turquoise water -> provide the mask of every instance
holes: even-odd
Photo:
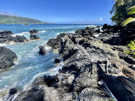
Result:
[[[24,34],[27,38],[29,34],[28,31],[32,29],[36,29],[40,31],[41,33],[37,34],[40,36],[40,40],[32,41],[25,43],[21,43],[12,45],[8,45],[6,46],[16,53],[18,57],[17,64],[7,71],[0,73],[0,90],[5,89],[9,89],[13,87],[20,87],[22,88],[28,84],[38,75],[45,73],[51,74],[56,72],[58,67],[56,67],[53,63],[54,60],[58,55],[50,51],[44,56],[39,56],[38,53],[38,48],[40,45],[44,45],[50,38],[52,38],[56,37],[59,33],[64,32],[72,32],[78,29],[80,29],[85,27],[88,25],[31,25],[27,26],[23,25],[0,25],[0,30],[9,30],[15,33],[16,34]]]

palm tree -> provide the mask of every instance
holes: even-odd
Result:
[[[123,20],[122,26],[126,26],[131,23],[135,22],[135,15],[134,17],[135,13],[135,6],[133,6],[129,8],[127,14],[131,17],[127,18],[124,22]]]
[[[128,12],[128,8],[134,5],[135,4],[135,0],[115,0],[111,13],[113,14],[112,18],[111,18],[113,22],[114,22],[118,25],[121,25],[122,22],[129,17],[128,13],[126,12]]]

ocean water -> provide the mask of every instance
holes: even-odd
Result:
[[[48,53],[44,56],[40,56],[38,53],[38,47],[41,45],[45,45],[48,40],[57,36],[59,33],[64,32],[73,32],[78,29],[82,29],[89,25],[50,25],[51,24],[47,25],[7,25],[0,25],[0,30],[9,30],[13,32],[15,36],[16,35],[23,35],[29,38],[29,30],[34,29],[36,29],[40,31],[40,33],[38,34],[40,38],[40,40],[32,41],[25,43],[19,43],[12,45],[5,45],[17,54],[18,58],[16,65],[13,66],[13,67],[6,71],[0,73],[0,91],[4,89],[9,89],[15,87],[23,88],[30,84],[35,78],[44,74],[55,74],[59,71],[57,70],[62,67],[62,62],[60,65],[56,66],[53,62],[56,57],[58,57],[58,55],[53,53],[52,51],[48,51]],[[49,50],[49,49],[46,45],[46,49]]]

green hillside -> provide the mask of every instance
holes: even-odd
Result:
[[[5,15],[0,14],[0,24],[48,24],[44,22],[42,22],[42,21],[30,18],[24,17],[15,16]]]

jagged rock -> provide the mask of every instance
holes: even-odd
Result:
[[[24,42],[28,40],[23,36],[16,36],[15,42]]]
[[[60,63],[60,59],[56,58],[54,61],[54,63]]]
[[[11,90],[10,88],[9,95],[13,95],[17,93],[17,89],[16,88],[12,88]]]
[[[36,79],[35,83],[32,85],[40,86],[44,87],[42,89],[44,92],[44,100],[42,101],[112,101],[116,99],[119,101],[134,101],[135,98],[134,85],[135,80],[134,75],[135,71],[130,68],[133,64],[132,65],[133,61],[129,60],[132,58],[125,58],[125,56],[126,55],[121,55],[122,52],[124,54],[124,47],[123,49],[119,46],[113,46],[110,41],[117,37],[119,38],[119,34],[121,29],[116,31],[116,29],[119,29],[119,26],[112,26],[104,25],[102,31],[101,26],[93,27],[88,27],[85,29],[77,30],[75,34],[69,34],[65,35],[65,33],[60,35],[59,35],[54,39],[49,40],[47,44],[53,48],[54,49],[58,49],[59,51],[60,58],[64,59],[64,64],[63,68],[59,70],[59,73],[55,76],[46,76]],[[24,97],[20,94],[20,98]],[[96,37],[95,36],[96,34],[100,34]],[[26,101],[24,100],[18,100],[21,101]],[[28,95],[25,95],[25,99],[26,97]],[[26,91],[27,93],[30,91]],[[115,42],[112,43],[116,44]],[[117,43],[120,44],[122,43]],[[36,100],[31,100],[34,101]]]
[[[79,96],[79,100],[80,99],[79,101],[112,101],[114,100],[111,98],[106,94],[97,88],[86,88],[83,90],[82,91]]]
[[[98,81],[104,78],[103,74],[107,73],[107,74],[111,75],[115,75],[120,73],[122,70],[121,66],[123,66],[123,62],[125,64],[127,63],[123,61],[122,62],[120,58],[119,52],[114,52],[117,51],[122,51],[117,49],[114,51],[113,48],[114,50],[113,46],[108,45],[96,40],[100,40],[101,39],[97,37],[94,41],[93,39],[88,40],[86,39],[90,39],[86,37],[92,37],[92,34],[91,34],[92,31],[96,33],[101,32],[98,30],[94,29],[94,31],[92,30],[90,33],[90,31],[80,30],[76,31],[76,32],[78,35],[73,35],[74,38],[81,37],[79,35],[80,35],[83,37],[78,43],[75,42],[71,39],[72,35],[70,35],[66,37],[61,37],[61,39],[64,38],[64,40],[62,44],[57,44],[58,46],[56,47],[62,47],[62,51],[60,53],[65,62],[64,67],[61,69],[59,75],[58,73],[59,81],[61,81],[59,84],[58,88],[61,88],[61,86],[64,90],[64,92],[78,92],[80,95],[84,93],[81,93],[87,91],[86,94],[91,94],[93,95],[83,96],[77,96],[83,101],[89,101],[93,100],[98,101],[109,101],[114,99],[111,97],[110,93],[103,90],[104,89],[102,89],[98,87],[103,86],[98,84]],[[75,79],[74,77],[72,81],[71,79],[72,84],[68,84],[67,81],[68,76],[64,75],[68,73],[70,75],[74,75]],[[104,72],[100,73],[98,71],[98,65],[101,65],[101,70]],[[109,33],[111,33],[113,29],[115,28],[110,26],[110,28]],[[109,35],[110,37],[110,39],[116,35],[114,35],[110,36],[109,34],[108,35],[106,38],[106,41]],[[91,28],[86,28],[86,30],[91,30]],[[128,68],[128,64],[127,67],[126,66],[122,68],[124,68]],[[73,50],[78,50],[74,52],[73,51]],[[106,87],[103,83],[104,88]],[[84,90],[88,88],[89,90]],[[101,61],[101,63],[99,62],[97,61]],[[126,91],[126,89],[123,90]],[[101,95],[99,93],[100,91]],[[115,81],[114,84],[115,86]],[[107,84],[109,87],[108,83]]]
[[[51,39],[47,42],[47,46],[48,45],[55,49],[60,48],[58,47],[60,43],[59,44],[59,40],[55,39]]]
[[[58,76],[51,76],[45,75],[44,78],[44,80],[47,85],[47,86],[51,86],[55,84],[55,83],[59,81],[57,77]]]
[[[18,35],[14,37],[10,37],[9,36],[8,41],[17,42],[15,43],[20,42],[24,42],[28,41],[24,36],[20,36]]]
[[[135,91],[134,86],[135,88],[135,82],[134,81],[124,77],[120,77],[106,76],[108,77],[104,78],[109,88],[117,99],[119,100],[117,101],[135,101],[135,95],[134,97]]]
[[[125,61],[130,64],[135,64],[135,59],[132,57],[123,53],[124,52],[119,52],[119,57]]]
[[[4,47],[0,47],[0,69],[5,70],[14,65],[15,61],[17,60],[17,56],[14,52],[9,49]]]
[[[21,93],[16,97],[14,101],[44,101],[44,90],[42,88],[38,87],[34,87],[29,90],[25,91]]]
[[[55,49],[56,49],[60,48],[61,42],[62,44],[62,39],[61,38],[65,36],[65,33],[61,33],[63,34],[58,35],[56,39],[50,39],[47,43],[47,45]]]
[[[14,34],[10,31],[1,31],[0,34],[0,43],[4,43],[17,42],[24,42],[29,41],[23,36],[15,35],[17,36],[11,36]]]
[[[0,31],[0,37],[12,35],[13,33],[10,31]]]

